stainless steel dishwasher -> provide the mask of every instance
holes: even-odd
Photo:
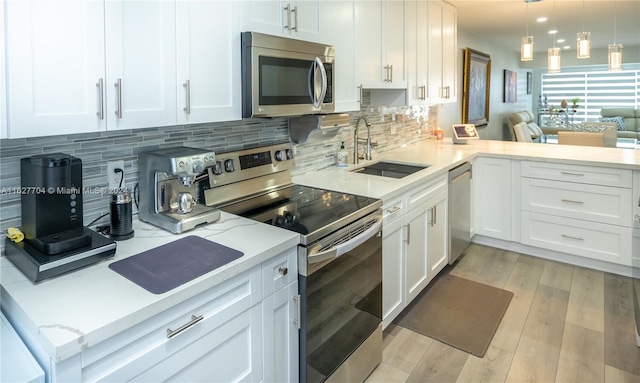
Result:
[[[466,249],[470,243],[471,197],[471,187],[472,167],[470,163],[465,163],[449,171],[449,228],[448,232],[449,240],[449,246],[448,263],[453,264],[457,259]]]

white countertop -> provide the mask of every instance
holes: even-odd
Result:
[[[449,169],[478,156],[487,156],[524,160],[548,161],[596,166],[622,168],[640,170],[640,150],[596,147],[502,141],[474,140],[462,145],[453,144],[450,138],[443,140],[426,140],[413,145],[374,155],[372,161],[362,161],[357,165],[351,165],[346,168],[333,167],[297,176],[293,180],[297,184],[362,195],[386,200],[415,187],[426,178],[445,174]],[[385,160],[424,165],[431,165],[425,169],[400,179],[389,178],[356,173],[349,171],[374,162]]]
[[[299,234],[222,212],[220,221],[177,235],[134,219],[135,236],[131,239],[117,242],[117,249],[114,257],[76,271],[34,284],[29,280],[5,257],[0,257],[0,278],[3,312],[10,306],[11,316],[18,317],[21,325],[34,335],[44,351],[57,361],[63,360],[151,317],[295,246],[299,243]],[[242,257],[217,269],[163,294],[154,295],[108,268],[111,263],[190,235],[196,235],[243,252]]]
[[[115,257],[77,271],[45,281],[34,285],[4,257],[0,257],[0,280],[3,310],[9,305],[13,315],[19,316],[23,326],[34,335],[45,351],[56,360],[63,360],[175,305],[296,245],[300,239],[298,234],[222,212],[221,221],[178,235],[138,221],[134,221],[135,238],[118,243]],[[478,140],[464,145],[454,145],[449,138],[443,141],[429,140],[374,156],[373,162],[384,160],[430,165],[428,168],[401,179],[388,178],[348,172],[366,163],[346,168],[332,167],[316,172],[294,177],[294,183],[379,198],[384,200],[415,187],[426,178],[445,174],[450,168],[479,156],[487,156],[528,160],[562,162],[640,170],[640,150]],[[184,237],[189,235],[198,235],[242,252],[244,256],[205,275],[161,295],[153,295],[108,268],[110,263]]]

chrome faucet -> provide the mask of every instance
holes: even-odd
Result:
[[[368,121],[365,116],[360,116],[357,121],[355,126],[354,133],[354,164],[358,164],[358,159],[372,160],[372,148],[378,145],[371,142],[370,129],[371,124]],[[364,120],[365,125],[367,129],[367,139],[360,139],[358,136],[358,127],[361,120]],[[365,142],[366,145],[364,154],[361,158],[359,155],[359,141]]]

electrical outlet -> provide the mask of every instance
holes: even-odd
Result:
[[[124,176],[124,161],[122,160],[107,161],[107,172],[109,192],[113,193],[121,187],[125,187]]]

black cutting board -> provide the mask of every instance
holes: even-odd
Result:
[[[230,248],[197,236],[189,236],[110,264],[110,268],[126,278],[154,294],[162,294],[243,256],[242,252]]]

